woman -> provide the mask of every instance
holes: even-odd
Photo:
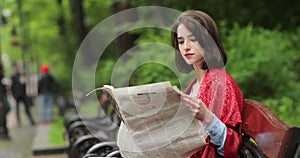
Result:
[[[200,149],[190,157],[192,158],[205,157],[238,157],[238,151],[241,145],[242,137],[242,125],[241,110],[243,106],[243,95],[235,82],[230,75],[226,73],[226,71],[222,69],[225,66],[227,59],[218,31],[216,24],[210,16],[203,12],[190,10],[183,13],[178,17],[172,28],[172,44],[175,49],[175,60],[177,67],[181,72],[188,73],[194,70],[196,75],[195,79],[193,80],[185,91],[185,95],[182,95],[181,98],[186,104],[193,116],[204,124],[204,129],[208,132],[207,145]]]

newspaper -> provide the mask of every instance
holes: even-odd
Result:
[[[115,88],[108,86],[104,86],[99,89],[108,94],[109,98],[121,119],[122,121],[118,135],[117,143],[122,157],[127,158],[169,158],[167,157],[177,158],[188,157],[206,144],[207,133],[204,130],[201,122],[193,118],[184,103],[180,100],[179,96],[182,92],[175,86],[173,86],[168,82],[162,82],[138,86]]]

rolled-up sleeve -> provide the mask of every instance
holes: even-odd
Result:
[[[217,147],[216,150],[220,155],[224,155],[224,146],[226,138],[227,132],[225,124],[219,119],[216,116],[209,126],[204,125],[204,129],[207,131],[210,137],[210,142],[216,146]]]

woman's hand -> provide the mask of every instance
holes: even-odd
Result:
[[[188,108],[192,114],[195,118],[201,121],[204,121],[208,126],[213,121],[214,117],[214,115],[200,99],[196,99],[192,97],[189,95],[185,94],[181,94],[180,98],[185,102]]]

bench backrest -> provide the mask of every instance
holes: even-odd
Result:
[[[242,112],[243,122],[243,133],[249,136],[254,139],[257,144],[266,157],[276,158],[277,157],[298,157],[300,152],[300,128],[288,126],[288,125],[281,121],[279,117],[268,107],[262,103],[258,102],[258,101],[246,99],[244,107]]]

